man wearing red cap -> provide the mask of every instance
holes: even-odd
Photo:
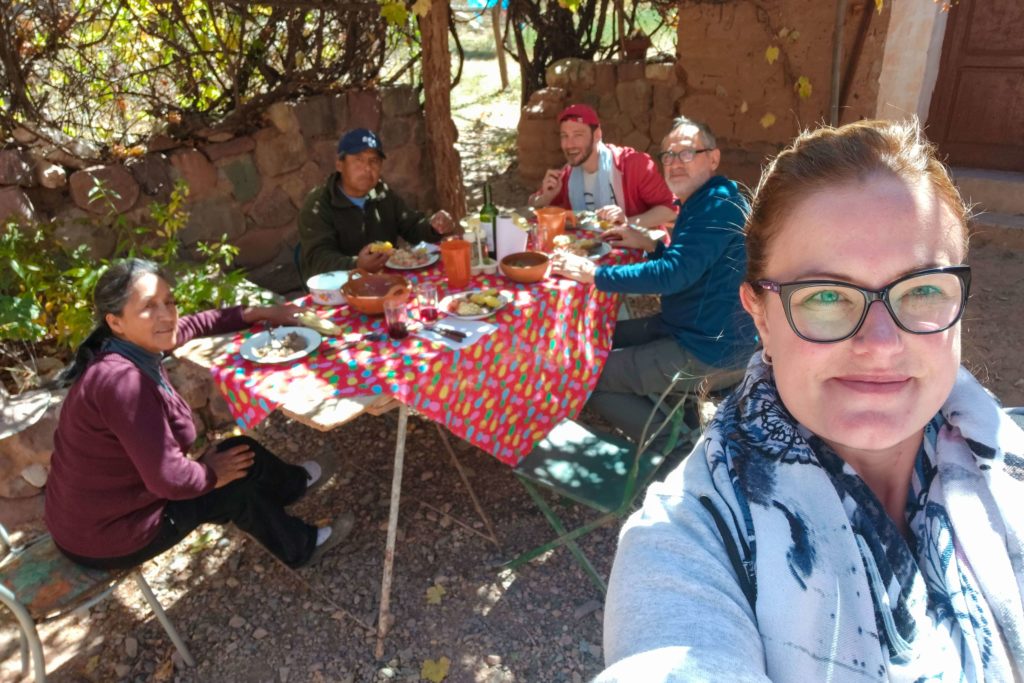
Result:
[[[650,156],[633,149],[603,143],[600,122],[595,111],[587,105],[573,104],[559,114],[561,148],[569,163],[561,169],[551,169],[546,172],[540,189],[530,197],[529,204],[534,207],[555,206],[581,211],[596,211],[598,219],[618,223],[628,223],[650,228],[675,221],[674,197]]]

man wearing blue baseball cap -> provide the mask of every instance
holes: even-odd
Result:
[[[404,202],[381,178],[382,163],[385,156],[379,137],[370,129],[358,128],[349,131],[340,139],[337,150],[336,171],[329,176],[325,184],[312,190],[305,200],[298,222],[301,250],[300,266],[304,277],[329,271],[359,268],[372,272],[380,271],[390,256],[390,252],[371,248],[374,242],[396,242],[398,236],[415,245],[423,241],[435,242],[455,230],[455,223],[447,212],[439,211],[428,219],[421,213],[408,208]]]

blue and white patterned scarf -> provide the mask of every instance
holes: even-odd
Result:
[[[727,473],[740,506],[732,522],[742,565],[765,648],[767,673],[774,681],[867,680],[1019,680],[1024,664],[1024,435],[990,395],[965,369],[960,370],[950,398],[928,426],[913,473],[906,511],[913,538],[907,543],[863,480],[826,444],[795,421],[779,399],[770,369],[756,355],[740,388],[723,403],[705,434],[705,454],[714,472]]]

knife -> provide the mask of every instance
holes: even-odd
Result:
[[[469,336],[467,333],[457,330],[451,328],[435,326],[432,331],[454,341],[462,342]]]

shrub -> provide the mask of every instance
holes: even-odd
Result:
[[[54,222],[31,225],[7,224],[0,232],[0,339],[34,342],[54,342],[63,353],[72,350],[93,329],[92,296],[96,282],[110,263],[107,259],[93,259],[85,245],[70,250],[56,238]],[[263,298],[255,288],[245,287],[244,272],[231,267],[239,250],[226,242],[197,244],[195,250],[196,261],[183,259],[179,233],[189,218],[184,203],[188,187],[179,182],[166,204],[153,203],[150,210],[150,221],[142,225],[130,225],[123,215],[112,219],[92,218],[85,220],[101,222],[105,229],[113,229],[117,237],[114,258],[139,257],[152,260],[164,267],[175,279],[174,293],[182,314],[238,303],[249,304]],[[106,192],[101,185],[95,191]]]

